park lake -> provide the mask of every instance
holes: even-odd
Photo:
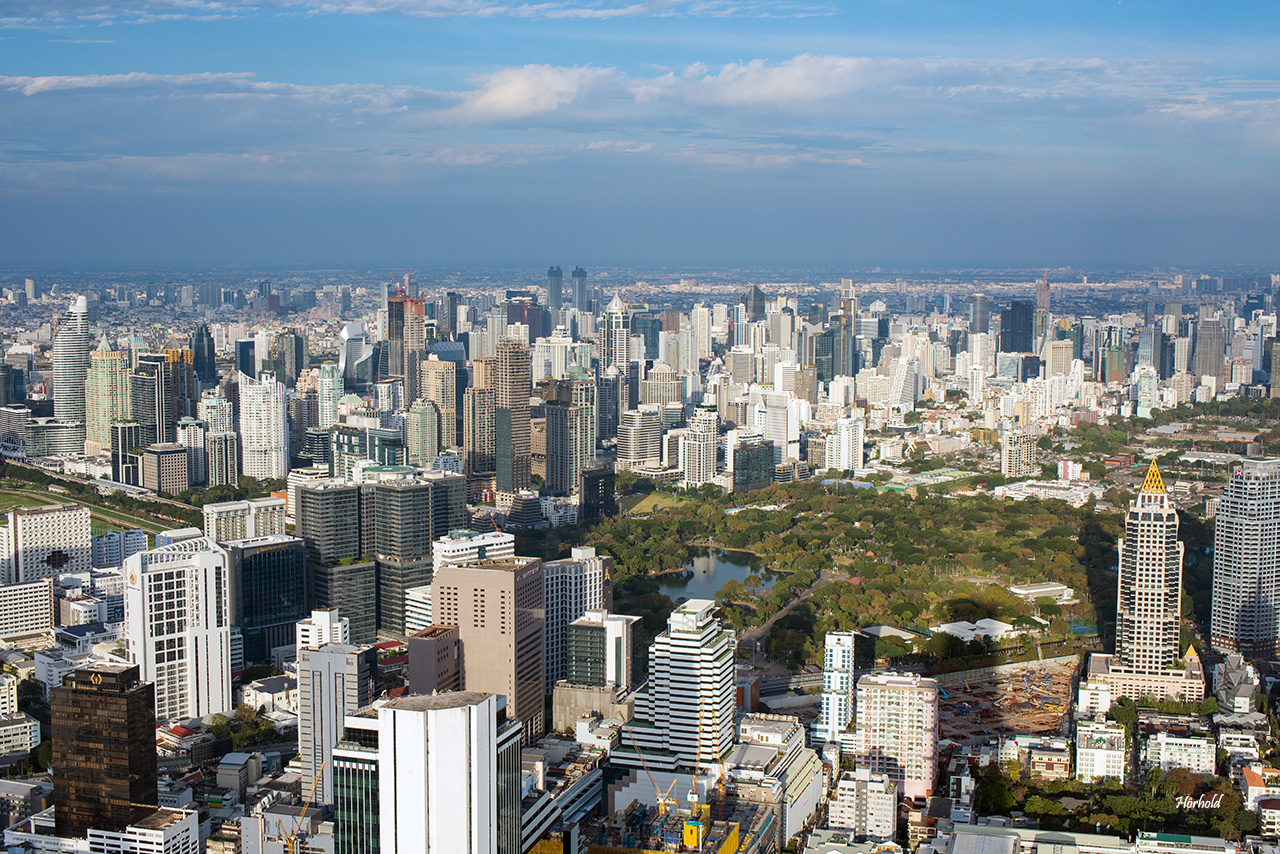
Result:
[[[692,559],[681,571],[658,576],[657,580],[663,592],[674,599],[714,599],[718,590],[730,579],[742,583],[751,574],[761,579],[761,588],[767,588],[778,575],[764,568],[764,561],[750,552],[701,547],[691,547]]]

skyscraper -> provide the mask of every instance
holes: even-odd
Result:
[[[86,299],[82,294],[73,301],[68,312],[56,333],[51,356],[54,376],[54,415],[60,421],[80,423],[78,432],[83,442],[86,413],[86,376],[90,367],[91,337],[89,331]]]
[[[581,312],[591,312],[591,296],[587,286],[587,272],[577,265],[572,272],[572,283],[574,308]]]
[[[244,475],[262,480],[280,479],[287,476],[289,465],[288,437],[286,407],[287,393],[283,384],[276,381],[274,374],[265,371],[259,381],[243,374],[239,376],[240,389],[239,427],[241,471]]]
[[[1199,322],[1196,329],[1195,342],[1194,371],[1195,377],[1210,376],[1221,380],[1225,363],[1226,331],[1221,320],[1213,317]]]
[[[1034,303],[1026,300],[1013,300],[1007,309],[1001,311],[1000,352],[1027,353],[1033,351],[1034,313]]]
[[[594,456],[594,449],[588,444],[594,433],[592,429],[593,413],[589,407],[554,401],[545,405],[547,458],[545,483],[548,491],[555,495],[568,495],[577,490],[581,470]]]
[[[495,437],[494,410],[495,394],[492,388],[467,388],[463,398],[463,467],[466,475],[483,474],[491,475],[495,470]]]
[[[317,384],[318,394],[318,415],[317,426],[326,429],[338,420],[338,402],[344,394],[342,375],[337,365],[330,362],[320,365]]]
[[[299,645],[298,652],[298,742],[304,789],[309,789],[318,772],[322,779],[317,788],[317,800],[324,804],[334,803],[334,772],[333,751],[342,733],[343,718],[372,703],[377,682],[377,649],[338,643]]]
[[[631,313],[619,296],[615,295],[606,309],[601,333],[600,362],[602,367],[616,367],[621,371],[626,370],[631,362],[630,347],[630,329]]]
[[[986,294],[976,293],[971,296],[971,303],[969,332],[987,334],[990,329],[990,300]]]
[[[613,557],[597,555],[595,547],[576,547],[571,550],[571,558],[544,563],[546,689],[549,693],[557,681],[567,677],[567,631],[570,624],[589,611],[610,610],[612,606],[612,583]]]
[[[1239,653],[1250,659],[1268,659],[1280,654],[1280,460],[1244,459],[1232,465],[1214,520],[1214,566],[1211,623],[1211,643],[1217,650]]]
[[[256,348],[255,339],[237,339],[234,344],[234,367],[237,372],[252,378],[257,377]]]
[[[112,348],[105,337],[91,354],[90,363],[85,382],[85,410],[86,442],[96,443],[103,449],[110,449],[112,442],[111,424],[118,421],[131,421],[130,374],[122,352]]]
[[[515,339],[504,339],[499,343],[495,390],[495,442],[496,488],[505,493],[528,488],[530,484],[530,468],[531,446],[529,400],[531,393],[531,368],[530,355],[527,345]]]
[[[689,427],[680,442],[680,465],[683,472],[682,485],[687,488],[696,487],[714,480],[717,474],[718,416],[717,410],[712,406],[698,406],[690,419]]]
[[[290,645],[294,637],[295,624],[309,613],[305,550],[303,540],[280,533],[222,543],[229,556],[233,614],[231,622],[242,630],[245,663],[261,663],[270,660],[272,648]]]
[[[517,854],[521,848],[521,727],[509,717],[509,705],[502,697],[468,690],[430,695],[411,695],[384,702],[345,718],[342,738],[334,750],[337,851],[356,854]]]
[[[141,681],[138,666],[100,663],[75,671],[62,685],[49,688],[52,727],[55,824],[57,836],[84,838],[89,829],[119,831],[157,809],[158,801],[155,738],[155,686]]]
[[[445,565],[435,571],[431,589],[433,621],[439,625],[457,625],[463,649],[463,683],[468,691],[484,691],[506,695],[510,713],[522,721],[526,740],[533,744],[545,731],[545,594],[542,562],[536,558],[516,557],[480,560],[461,565]]]
[[[141,678],[155,684],[156,717],[175,721],[224,712],[231,708],[230,633],[232,609],[228,554],[215,542],[203,536],[133,555],[125,560],[125,637],[127,654],[140,668]]]
[[[563,293],[563,273],[561,268],[557,265],[548,268],[548,308],[552,311],[558,312],[562,309]]]
[[[734,631],[720,626],[714,600],[693,599],[680,604],[668,617],[668,628],[653,641],[649,651],[649,679],[645,688],[636,694],[635,719],[626,726],[627,732],[614,756],[623,765],[639,767],[642,756],[651,768],[661,767],[665,770],[718,764],[732,744],[734,735],[735,690]]]
[[[1118,542],[1119,564],[1115,656],[1092,655],[1089,676],[1109,683],[1113,698],[1146,696],[1197,701],[1204,697],[1203,667],[1191,648],[1184,657],[1180,648],[1180,602],[1184,545],[1178,540],[1179,516],[1153,460],[1137,496],[1130,504],[1125,520],[1125,537]]]
[[[825,636],[823,687],[820,715],[813,727],[813,740],[837,744],[853,718],[856,694],[856,658],[857,632],[827,632]]]
[[[218,378],[214,341],[208,323],[199,323],[193,333],[192,342],[194,369],[197,377],[202,385],[209,386],[216,385]]]

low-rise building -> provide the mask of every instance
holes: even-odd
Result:
[[[1216,743],[1211,736],[1177,736],[1165,730],[1146,737],[1142,746],[1142,762],[1145,769],[1158,768],[1167,773],[1171,768],[1183,768],[1196,773],[1212,775],[1216,772]]]
[[[1085,783],[1094,783],[1105,779],[1124,780],[1128,754],[1126,732],[1123,725],[1108,722],[1102,717],[1093,721],[1082,721],[1077,725],[1076,742],[1076,779]]]
[[[854,837],[891,841],[896,838],[898,822],[897,785],[885,775],[872,772],[868,769],[859,769],[852,772],[845,772],[840,775],[829,803],[828,829],[848,832]]]

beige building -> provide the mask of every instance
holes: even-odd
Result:
[[[187,447],[176,443],[162,443],[148,446],[142,455],[142,487],[157,493],[173,495],[186,491],[189,487]]]
[[[437,568],[432,583],[432,615],[436,625],[456,626],[462,645],[462,686],[464,690],[506,695],[509,712],[523,722],[525,743],[532,743],[545,733],[545,667],[544,663],[545,613],[543,566],[540,559],[519,556]]]
[[[457,691],[461,689],[461,642],[457,626],[444,626],[432,625],[410,635],[407,640],[408,654],[408,683],[410,692],[417,694],[431,694],[440,691]]]

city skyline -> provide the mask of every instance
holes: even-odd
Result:
[[[63,1],[8,4],[1,16],[0,104],[8,120],[0,153],[10,264],[348,263],[417,257],[458,264],[578,256],[573,262],[920,264],[1216,264],[1273,262],[1277,69],[1266,38],[1280,13],[1268,5],[1215,9],[1188,3],[1017,6],[1009,3],[898,5],[751,0],[747,2],[565,2],[530,4],[430,2],[138,2],[127,6]]]

